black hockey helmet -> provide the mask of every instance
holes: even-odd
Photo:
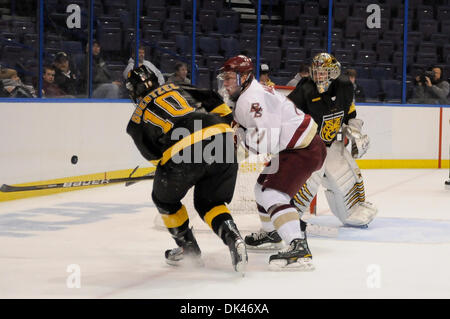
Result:
[[[142,65],[133,69],[128,73],[126,83],[126,87],[129,93],[130,98],[136,103],[139,98],[143,98],[147,94],[159,86],[158,77],[150,70],[146,66]]]

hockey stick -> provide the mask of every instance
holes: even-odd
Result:
[[[29,191],[50,189],[63,188],[70,188],[90,186],[110,184],[114,183],[133,182],[152,179],[154,178],[154,172],[153,172],[146,175],[137,177],[114,178],[110,179],[103,179],[84,181],[66,182],[62,183],[48,184],[41,185],[23,186],[16,186],[4,184],[0,187],[0,192],[12,192]]]

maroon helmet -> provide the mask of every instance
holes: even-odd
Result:
[[[252,72],[254,67],[251,59],[243,55],[239,55],[228,59],[220,69],[220,72],[228,72],[232,71],[241,74]]]
[[[231,107],[231,102],[235,102],[239,96],[242,91],[250,84],[253,78],[253,64],[251,59],[243,55],[238,55],[227,60],[219,70],[219,75],[217,76],[218,82],[218,89],[219,93]]]

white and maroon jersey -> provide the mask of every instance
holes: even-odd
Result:
[[[317,129],[317,125],[311,117],[300,110],[284,95],[276,91],[273,87],[263,86],[254,79],[247,89],[242,92],[238,99],[235,107],[233,111],[234,115],[234,120],[244,129],[240,134],[245,133],[245,137],[241,137],[242,141],[249,150],[255,153],[270,153],[275,154],[283,150],[288,149],[304,148],[308,146],[316,133]]]

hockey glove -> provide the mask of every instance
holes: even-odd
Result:
[[[345,129],[346,135],[350,140],[352,144],[351,154],[354,159],[361,158],[367,151],[370,145],[370,140],[368,136],[361,134],[361,129],[363,125],[363,121],[359,119],[350,119],[348,124]]]

